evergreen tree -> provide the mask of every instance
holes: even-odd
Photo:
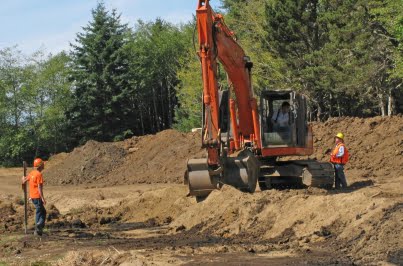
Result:
[[[71,54],[73,66],[71,77],[74,84],[74,98],[72,107],[67,114],[71,130],[76,141],[82,143],[89,139],[94,139],[102,141],[108,141],[131,134],[129,122],[131,113],[131,106],[129,100],[131,89],[129,85],[128,68],[128,61],[124,47],[127,43],[128,31],[127,25],[121,23],[116,11],[108,12],[103,3],[99,3],[92,13],[92,21],[84,28],[84,32],[77,34],[76,45],[72,45],[73,49]]]

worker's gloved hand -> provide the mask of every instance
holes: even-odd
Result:
[[[331,150],[329,147],[325,152],[325,154],[330,154]]]

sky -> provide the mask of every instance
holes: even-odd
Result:
[[[64,50],[69,50],[69,43],[74,41],[76,34],[83,31],[82,27],[86,26],[91,19],[91,10],[95,8],[97,4],[98,0],[0,0],[0,49],[17,45],[19,50],[26,54],[30,54],[39,49],[45,49],[46,52],[54,54]],[[198,0],[103,0],[108,10],[115,8],[121,15],[122,23],[128,23],[132,28],[139,19],[145,21],[152,21],[159,18],[175,24],[191,20],[196,8]],[[214,9],[218,9],[220,5],[219,0],[211,0],[211,4]]]

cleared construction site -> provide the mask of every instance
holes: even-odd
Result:
[[[22,168],[0,169],[1,192],[0,205],[0,261],[8,265],[28,265],[32,263],[44,263],[39,265],[213,265],[278,265],[303,264],[314,265],[347,264],[375,265],[391,263],[398,265],[402,263],[402,248],[401,239],[403,211],[401,184],[403,180],[403,117],[396,116],[388,118],[334,118],[322,123],[313,123],[314,137],[314,153],[309,158],[327,162],[326,149],[333,146],[333,132],[344,131],[350,154],[350,161],[346,167],[348,189],[339,190],[310,187],[258,190],[254,193],[243,192],[228,185],[213,191],[201,203],[188,194],[190,188],[182,183],[188,158],[206,158],[205,150],[200,147],[200,133],[182,133],[169,129],[154,135],[132,138],[121,142],[105,143],[90,141],[68,153],[54,155],[46,164],[44,174],[48,216],[44,235],[39,239],[31,234],[24,235],[24,211],[20,183]],[[30,205],[28,231],[33,232],[34,207]],[[35,255],[39,249],[42,255]]]

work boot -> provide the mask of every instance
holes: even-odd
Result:
[[[38,236],[42,236],[43,230],[41,226],[37,225],[36,225],[34,233],[34,235]]]

